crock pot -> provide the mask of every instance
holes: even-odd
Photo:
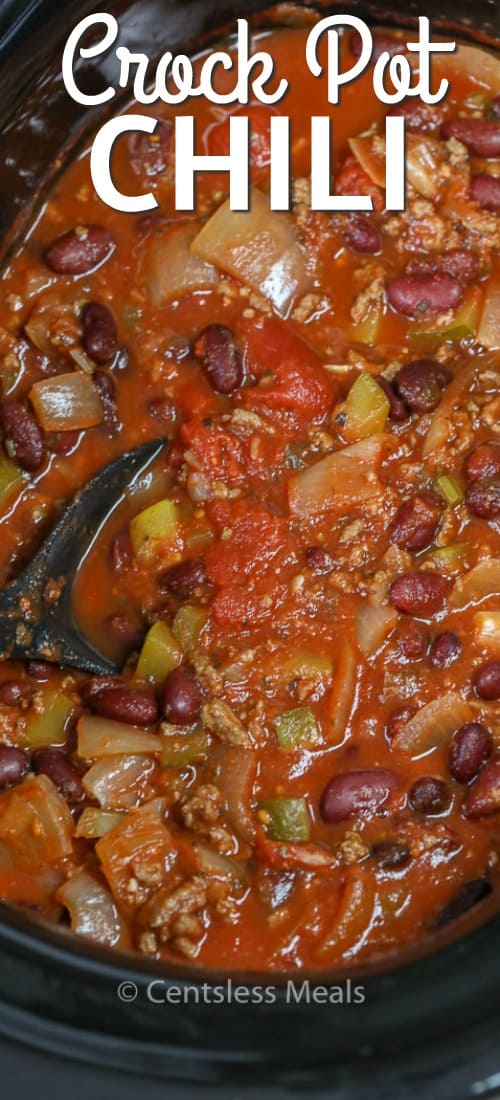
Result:
[[[0,905],[0,1031],[3,1035],[61,1055],[146,1076],[193,1082],[193,1090],[212,1084],[234,1096],[247,1087],[286,1090],[286,1095],[318,1092],[348,1100],[423,1096],[443,1100],[500,1094],[500,996],[500,920],[494,898],[485,903],[479,926],[457,925],[448,939],[407,959],[388,960],[350,978],[363,986],[364,1003],[348,1003],[347,974],[314,974],[303,998],[287,1000],[286,975],[197,974],[183,966],[165,968],[140,958],[114,954]],[[5,253],[14,243],[47,180],[56,173],[67,154],[97,122],[96,111],[80,108],[67,97],[60,73],[61,48],[69,32],[96,4],[83,0],[31,0],[20,12],[19,0],[0,0],[0,229]],[[256,0],[110,0],[104,6],[120,20],[121,42],[153,56],[167,48],[187,48],[200,37],[209,40],[233,25],[237,15],[256,15],[270,4]],[[360,0],[318,1],[315,9],[351,11],[382,24],[409,25],[420,14],[431,15],[435,30],[489,45],[498,44],[500,23],[497,0],[393,0],[393,4]],[[277,992],[272,1004],[235,1004],[233,993],[238,983],[253,988],[271,983]],[[112,75],[103,67],[87,64],[84,78],[93,91]],[[315,990],[339,985],[343,1003],[319,1003]],[[214,1004],[210,992],[215,984],[224,988],[223,1002]],[[294,975],[298,986],[310,976]]]

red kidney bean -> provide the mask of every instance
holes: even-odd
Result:
[[[18,705],[31,697],[32,691],[31,687],[27,681],[11,679],[0,683],[0,703],[9,706],[13,706]]]
[[[416,713],[416,707],[409,704],[403,704],[391,712],[387,718],[385,730],[387,738],[391,741]]]
[[[473,177],[471,183],[470,192],[471,198],[477,202],[481,207],[494,212],[500,212],[500,178],[494,177],[485,173],[481,173]]]
[[[435,921],[435,927],[439,929],[444,927],[451,922],[457,919],[469,911],[482,900],[492,892],[492,888],[489,882],[484,878],[478,878],[464,883],[448,904],[442,908]]]
[[[316,574],[326,574],[330,572],[334,569],[335,563],[333,557],[324,547],[318,546],[307,547],[305,555],[306,566],[312,570]]]
[[[416,812],[431,816],[442,814],[449,807],[451,796],[447,784],[441,779],[431,776],[424,776],[416,780],[409,791],[409,805]]]
[[[164,421],[172,422],[176,419],[177,413],[175,405],[167,399],[163,399],[159,398],[151,401],[148,406],[150,415],[159,420]]]
[[[116,390],[115,384],[109,373],[102,370],[96,370],[93,374],[93,379],[99,393],[104,413],[104,418],[105,422],[109,428],[115,430],[118,425],[118,420]]]
[[[145,631],[140,620],[131,616],[118,614],[110,616],[106,620],[106,624],[110,632],[122,645],[131,650],[137,648],[141,645],[144,638]]]
[[[162,593],[171,594],[181,600],[187,599],[208,583],[202,559],[191,559],[172,566],[161,575],[159,583]]]
[[[203,700],[203,695],[200,683],[195,676],[181,669],[175,669],[168,677],[163,688],[161,696],[161,704],[166,720],[173,724],[190,725],[197,721],[199,717]]]
[[[194,354],[202,363],[212,388],[217,392],[223,394],[231,394],[242,385],[244,376],[243,363],[241,355],[236,345],[233,333],[226,326],[215,323],[206,327],[197,337],[194,344]]]
[[[472,722],[464,725],[455,731],[451,740],[449,754],[449,763],[450,773],[455,780],[460,783],[467,783],[475,778],[492,752],[492,738],[485,726],[478,722]]]
[[[403,423],[408,420],[409,414],[408,408],[396,393],[392,384],[386,379],[381,376],[377,376],[377,381],[380,387],[382,388],[388,399],[390,404],[389,415],[389,420],[394,423]]]
[[[97,675],[88,678],[80,687],[80,693],[84,702],[89,702],[102,690],[106,688],[111,688],[123,685],[123,681],[119,676],[103,675]]]
[[[41,466],[45,458],[46,450],[41,429],[34,415],[24,406],[18,402],[8,401],[1,406],[1,420],[5,439],[9,445],[9,449],[17,463],[29,472],[34,472]]]
[[[52,664],[42,660],[31,660],[27,662],[27,674],[38,682],[46,682],[51,680],[57,675],[57,668]]]
[[[414,620],[410,620],[403,624],[402,631],[397,640],[400,651],[405,658],[410,661],[422,659],[427,653],[429,641],[427,633],[418,622]]]
[[[432,666],[436,668],[444,668],[448,667],[459,657],[462,648],[460,640],[456,634],[452,631],[446,631],[437,635],[432,643],[429,655],[429,659]]]
[[[431,359],[412,360],[400,368],[394,380],[395,387],[399,395],[412,410],[421,413],[433,411],[439,405],[443,389],[448,385],[452,378],[451,372],[441,364]]]
[[[441,130],[442,137],[447,140],[453,137],[460,141],[474,155],[485,159],[496,158],[500,156],[500,123],[481,119],[469,118],[455,118],[444,123]]]
[[[389,527],[389,537],[391,542],[404,549],[414,552],[421,551],[432,543],[442,516],[443,507],[441,502],[434,492],[427,490],[422,490],[401,505]]]
[[[112,567],[114,572],[119,573],[126,571],[132,566],[134,559],[133,549],[130,534],[128,528],[124,528],[116,537],[112,543],[110,555]]]
[[[475,675],[474,682],[477,695],[481,698],[488,701],[500,699],[500,660],[495,659],[487,662],[478,669]]]
[[[473,252],[467,249],[461,248],[456,248],[446,252],[439,257],[437,270],[441,271],[462,282],[469,283],[474,282],[478,278],[480,271],[480,264],[479,257]]]
[[[9,746],[2,746],[0,749],[0,789],[2,791],[11,786],[19,783],[28,768],[28,759],[25,753],[17,748]]]
[[[383,53],[388,51],[391,57],[398,53],[402,54],[406,53],[406,45],[403,39],[398,39],[388,34],[376,32],[373,36],[373,51],[371,61],[375,62]],[[350,36],[349,44],[351,51],[356,58],[361,57],[362,45],[362,40],[358,31],[354,30]]]
[[[398,577],[392,584],[389,591],[389,601],[392,606],[405,613],[425,617],[433,614],[441,609],[451,584],[449,579],[439,574],[427,572],[409,572]]]
[[[463,806],[466,816],[472,818],[487,816],[500,810],[500,756],[495,756],[483,766],[478,775],[466,793]]]
[[[423,319],[456,308],[463,300],[463,290],[461,284],[451,276],[443,272],[437,272],[431,275],[402,275],[389,280],[386,285],[387,299],[394,310],[412,319]]]
[[[380,234],[377,228],[368,218],[361,215],[353,215],[347,224],[344,233],[344,241],[348,248],[363,254],[375,254],[380,252],[382,247]]]
[[[65,233],[55,240],[45,253],[45,258],[48,265],[56,274],[75,276],[88,273],[106,261],[114,251],[115,245],[111,232],[103,226],[93,225],[85,227],[78,227]]]
[[[166,119],[158,122],[153,135],[135,132],[129,137],[130,164],[133,172],[142,177],[155,177],[163,173],[167,166],[169,158],[173,148],[174,124],[172,119]]]
[[[488,520],[500,518],[500,477],[494,478],[486,478],[476,481],[468,490],[466,494],[466,503],[468,510],[478,517]]]
[[[109,308],[104,304],[97,302],[90,302],[85,305],[82,314],[83,338],[83,346],[87,355],[97,363],[102,364],[112,359],[117,350],[117,330],[114,318]]]
[[[479,444],[469,456],[466,461],[466,474],[469,480],[473,481],[500,476],[500,444],[493,441]]]
[[[131,687],[124,683],[115,681],[109,685],[97,686],[90,690],[86,689],[85,696],[91,708],[104,717],[128,724],[140,726],[148,726],[153,724],[159,719],[159,709],[157,701],[152,693],[146,690]]]
[[[380,868],[384,870],[398,870],[408,864],[411,859],[411,853],[409,848],[403,843],[399,841],[384,841],[373,845],[370,854],[375,860]]]
[[[323,792],[320,803],[320,811],[324,820],[329,823],[337,823],[366,812],[375,812],[387,799],[392,791],[398,787],[398,779],[391,770],[380,768],[374,768],[343,773],[337,775],[328,783]]]
[[[68,803],[75,806],[85,800],[85,792],[80,777],[63,750],[52,748],[35,750],[31,758],[31,767],[36,774],[43,774],[50,778]]]

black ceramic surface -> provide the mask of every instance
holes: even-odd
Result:
[[[137,958],[114,955],[74,939],[63,931],[49,929],[5,907],[0,912],[0,1031],[16,1040],[91,1063],[145,1075],[195,1082],[194,1088],[220,1086],[232,1096],[254,1095],[272,1082],[277,1098],[308,1093],[348,1100],[405,1100],[421,1095],[431,1100],[461,1100],[474,1096],[492,1096],[500,1087],[500,921],[490,906],[482,926],[424,957],[356,977],[364,987],[364,1005],[286,1004],[285,987],[276,989],[276,1003],[258,1006],[223,1004],[204,1003],[202,975],[194,995],[183,990],[196,985],[191,973],[180,966],[166,971]],[[64,91],[59,73],[61,47],[69,30],[96,5],[85,0],[34,0],[28,5],[0,0],[0,216],[5,240],[15,220],[21,229],[27,206],[48,173],[56,168],[63,134],[69,146],[85,125],[95,125],[98,117],[73,105]],[[264,8],[263,0],[134,0],[108,0],[104,8],[120,17],[122,41],[153,55],[163,49],[183,46],[235,18]],[[487,41],[499,36],[498,0],[438,0],[433,9],[434,23]],[[375,16],[379,23],[406,22],[430,11],[429,0],[396,3],[401,15],[389,11],[389,4],[342,0],[336,5],[316,4],[322,11],[329,7]],[[154,995],[164,998],[168,987],[178,988],[189,1003],[177,1005],[152,1003],[147,990],[155,979]],[[85,80],[94,88],[111,74],[87,66]],[[342,976],[315,975],[315,983],[343,984]],[[126,981],[128,990],[136,999],[120,1000],[118,987]],[[228,975],[211,975],[206,981],[225,984]],[[270,984],[270,977],[253,977],[254,982]]]

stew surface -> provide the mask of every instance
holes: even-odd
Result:
[[[447,100],[433,109],[414,99],[395,109],[408,119],[408,207],[403,214],[386,213],[383,125],[386,108],[375,100],[369,73],[347,90],[334,114],[336,190],[373,196],[370,215],[311,213],[309,202],[310,116],[325,113],[326,88],[304,69],[305,28],[283,28],[266,39],[280,72],[296,74],[283,108],[293,119],[293,212],[269,212],[269,109],[251,104],[253,195],[248,214],[229,212],[226,175],[200,174],[196,215],[175,214],[173,199],[173,115],[165,108],[156,137],[134,136],[116,147],[116,185],[130,191],[155,189],[159,213],[139,219],[107,210],[93,193],[86,152],[64,172],[3,278],[0,311],[3,449],[0,456],[0,580],[5,584],[20,572],[77,488],[116,456],[151,438],[169,439],[162,456],[136,481],[95,538],[74,586],[74,614],[84,634],[123,669],[120,677],[92,678],[45,661],[0,664],[0,895],[104,944],[204,966],[269,969],[331,966],[369,959],[427,938],[497,889],[500,819],[500,65],[491,55],[465,46],[445,66],[453,84]],[[196,100],[199,146],[211,154],[228,152],[228,112]],[[61,591],[55,578],[45,597],[56,604]]]

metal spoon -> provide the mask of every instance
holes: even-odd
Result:
[[[100,525],[131,483],[160,453],[167,441],[158,439],[137,447],[106,466],[77,493],[33,559],[19,577],[0,594],[0,658],[41,659],[99,674],[117,673],[117,667],[90,645],[80,633],[73,617],[71,594],[75,574]],[[45,597],[48,582],[52,579],[62,583],[62,592],[57,602],[49,602]]]

